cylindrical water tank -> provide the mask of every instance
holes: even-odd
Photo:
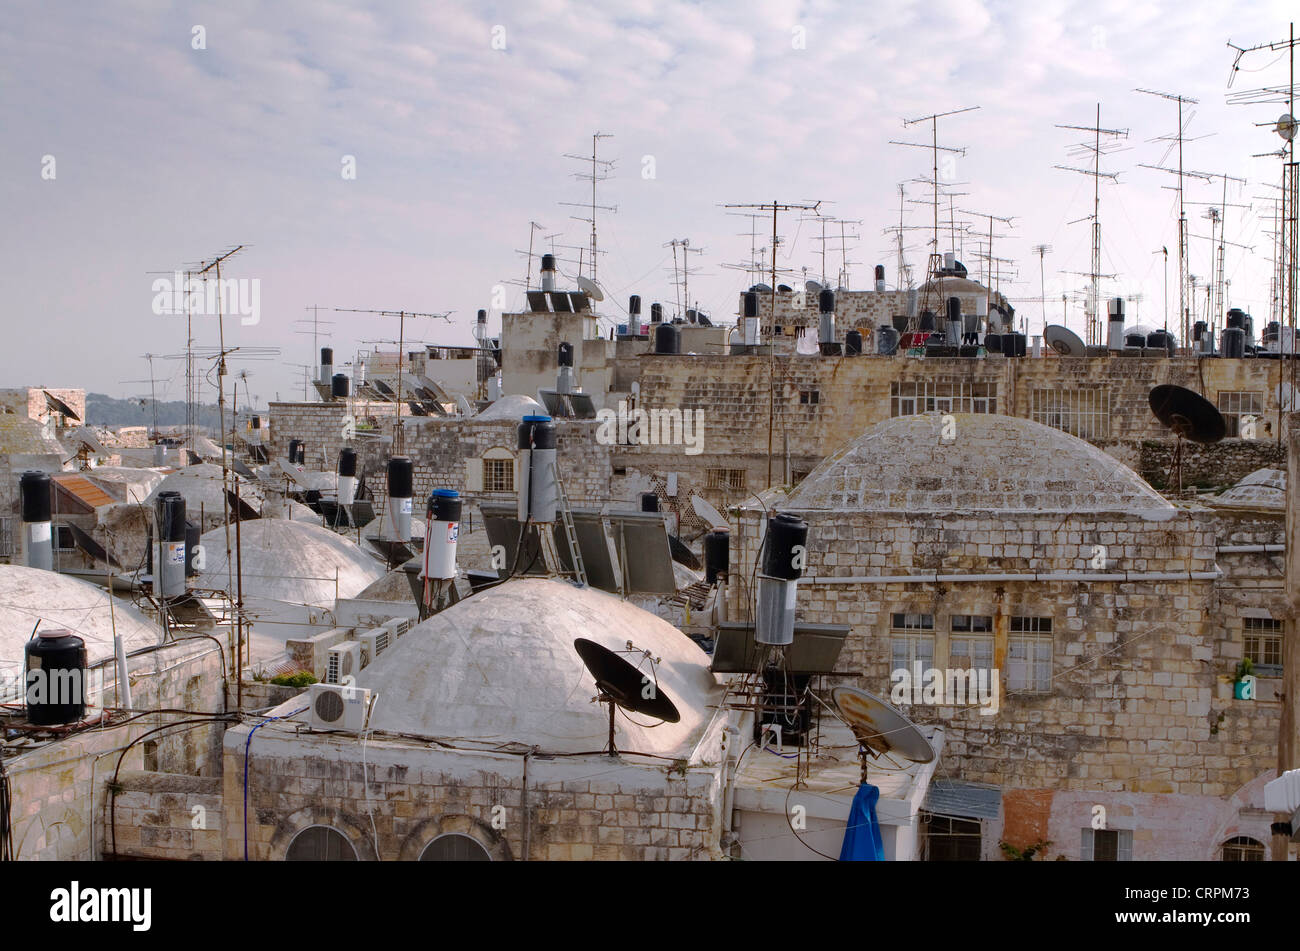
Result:
[[[639,336],[641,331],[641,300],[639,295],[631,295],[629,298],[628,310],[629,314],[628,325],[628,334],[632,336]]]
[[[877,353],[881,355],[894,355],[898,348],[900,337],[898,330],[891,326],[881,326],[876,332],[877,348]]]
[[[819,292],[819,343],[826,344],[835,342],[835,293],[827,288]]]
[[[366,379],[366,364],[364,360],[357,360],[354,370],[354,379],[355,385],[359,388],[365,385]]]
[[[663,321],[662,310],[662,305],[656,302],[651,304],[651,323],[659,323]]]
[[[332,379],[333,373],[333,352],[332,348],[325,347],[320,349],[320,375],[319,379],[323,382],[328,382]]]
[[[671,324],[662,323],[655,329],[654,340],[654,353],[668,355],[680,353],[680,333],[677,327]]]
[[[411,539],[411,527],[414,472],[412,460],[404,455],[390,458],[387,467],[387,503],[389,518],[394,540],[410,543]]]
[[[1226,358],[1242,358],[1245,354],[1245,330],[1238,326],[1230,326],[1223,331],[1221,344],[1222,356]]]
[[[1026,352],[1026,335],[1018,332],[1009,332],[1001,335],[1002,351],[1005,356],[1012,357],[1024,357]]]
[[[518,427],[519,464],[521,475],[518,499],[518,518],[521,523],[553,524],[556,517],[558,491],[556,484],[557,429],[549,415],[525,415]]]
[[[1172,335],[1163,330],[1158,330],[1148,334],[1146,341],[1146,346],[1148,349],[1164,351],[1168,356],[1174,356],[1174,341]]]
[[[434,489],[430,496],[426,511],[426,534],[421,577],[444,580],[456,577],[456,556],[459,528],[462,512],[462,503],[456,490],[448,489]]]
[[[556,263],[554,255],[550,254],[546,254],[542,255],[541,269],[542,291],[555,291],[555,283]]]
[[[333,398],[346,399],[349,394],[349,378],[344,373],[335,373],[331,379],[331,394]]]
[[[559,343],[557,357],[559,367],[573,367],[574,363],[574,348],[572,344],[566,341]]]
[[[1227,327],[1245,329],[1245,322],[1246,314],[1241,308],[1232,308],[1227,313]]]
[[[808,534],[808,523],[799,517],[788,513],[779,513],[769,518],[767,534],[763,548],[763,557],[760,572],[764,575],[785,580],[795,580],[801,576],[806,557],[806,545]]]
[[[337,467],[338,478],[337,483],[337,500],[340,505],[349,505],[355,500],[357,464],[357,454],[355,449],[345,447],[340,450]]]
[[[918,292],[916,288],[908,288],[906,295],[906,314],[910,319],[916,316],[918,308]]]
[[[83,639],[66,630],[48,628],[26,643],[25,650],[25,695],[27,720],[34,726],[49,726],[76,723],[84,719],[89,682],[87,676],[88,662],[87,651]]]
[[[19,478],[21,516],[23,525],[22,543],[23,551],[23,562],[27,567],[49,570],[53,570],[52,507],[52,480],[48,473],[36,471],[26,471]]]
[[[885,293],[885,269],[883,265],[875,265],[875,291],[878,293]]]
[[[640,510],[643,512],[656,512],[660,511],[659,499],[657,493],[648,491],[640,493]]]
[[[1130,333],[1125,335],[1124,340],[1126,349],[1140,349],[1144,347],[1146,342],[1146,337],[1140,333]]]
[[[185,594],[186,544],[186,505],[184,499],[178,491],[162,491],[156,498],[156,517],[158,546],[159,550],[155,563],[154,591],[157,596],[167,600]]]
[[[704,538],[703,549],[705,568],[705,582],[710,585],[715,584],[720,576],[726,576],[729,571],[729,546],[730,538],[728,529],[717,528],[710,531]]]
[[[761,644],[788,645],[792,643],[798,580],[802,574],[807,560],[808,524],[801,517],[787,513],[778,513],[770,518],[763,546],[760,572],[757,580],[756,641]]]
[[[851,330],[846,333],[845,340],[845,351],[846,355],[859,355],[862,351],[862,336],[860,332],[856,330]]]
[[[926,310],[920,317],[919,328],[920,332],[935,332],[937,329],[936,315],[931,311]]]

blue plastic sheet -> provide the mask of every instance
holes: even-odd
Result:
[[[876,810],[879,793],[878,787],[863,782],[855,795],[851,808],[839,860],[844,861],[884,861],[884,855],[881,832]]]

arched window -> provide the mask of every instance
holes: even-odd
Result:
[[[1222,846],[1222,860],[1226,862],[1236,862],[1265,861],[1265,848],[1263,844],[1247,836],[1236,836],[1225,841]]]
[[[431,841],[420,856],[420,861],[490,861],[491,857],[486,849],[475,839],[464,834],[450,833],[438,837]]]
[[[357,861],[357,853],[348,838],[335,829],[324,826],[311,826],[299,832],[291,842],[285,856],[285,861]]]

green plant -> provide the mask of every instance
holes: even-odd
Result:
[[[317,683],[317,678],[311,673],[307,671],[300,671],[293,674],[282,674],[271,678],[270,683],[277,686],[284,686],[296,688],[301,688],[313,683]]]
[[[1236,680],[1242,680],[1246,677],[1254,674],[1254,664],[1250,657],[1246,657],[1237,664],[1236,671]]]
[[[999,847],[1008,861],[1032,861],[1035,855],[1046,850],[1052,843],[1051,840],[1041,840],[1022,850],[1006,841],[999,841]]]

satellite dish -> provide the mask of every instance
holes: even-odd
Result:
[[[1296,133],[1296,121],[1294,117],[1288,113],[1285,113],[1278,118],[1275,130],[1279,136],[1288,142],[1293,141]]]
[[[699,495],[692,495],[691,502],[694,512],[713,529],[729,529],[729,524],[717,509]]]
[[[581,290],[585,292],[593,301],[599,302],[604,300],[604,292],[595,281],[582,276],[577,276],[576,282]]]
[[[1203,444],[1211,444],[1222,440],[1226,434],[1226,424],[1222,415],[1208,400],[1191,390],[1176,385],[1166,384],[1153,388],[1149,395],[1149,403],[1152,411],[1162,424],[1180,438]]]
[[[609,756],[616,756],[614,740],[615,708],[619,707],[632,712],[643,714],[668,723],[680,722],[680,712],[652,678],[612,651],[590,640],[578,637],[574,642],[574,646],[588,672],[592,675],[599,693],[598,700],[609,704]]]
[[[750,291],[764,293],[771,293],[772,288],[764,283],[759,283],[754,285],[750,289]]]
[[[1078,336],[1066,327],[1059,325],[1048,325],[1045,330],[1045,340],[1051,348],[1063,356],[1078,357],[1085,357],[1087,353],[1084,343]]]
[[[825,286],[814,280],[805,280],[805,291],[808,293],[819,294],[821,290],[825,289]]]
[[[915,726],[892,706],[874,695],[853,687],[841,686],[832,690],[832,698],[840,714],[852,730],[858,742],[876,756],[888,753],[895,753],[913,762],[927,763],[934,759],[934,751],[930,744]]]

